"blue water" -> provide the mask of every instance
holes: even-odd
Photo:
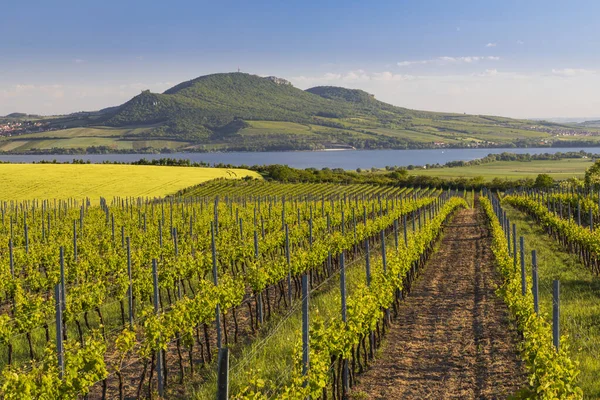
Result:
[[[95,155],[1,155],[0,160],[13,162],[28,163],[55,159],[60,162],[70,161],[74,159],[81,159],[88,160],[93,163],[100,163],[104,161],[133,162],[142,158],[151,159],[165,158],[188,159],[195,162],[220,163],[236,165],[255,165],[284,164],[297,168],[341,168],[349,170],[359,168],[365,169],[373,167],[380,168],[387,166],[400,166],[433,164],[461,160],[465,161],[481,158],[491,153],[495,154],[504,152],[537,154],[544,153],[569,152],[584,150],[589,153],[600,154],[600,148],[513,148],[509,149],[438,149],[416,150],[371,150],[299,152],[269,152],[191,153],[155,154],[117,154]]]

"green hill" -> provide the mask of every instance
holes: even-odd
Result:
[[[587,121],[579,123],[578,126],[587,127],[600,127],[600,120],[590,120],[592,121]]]
[[[331,86],[321,86],[315,87],[306,90],[306,92],[312,93],[324,98],[334,100],[338,100],[365,105],[375,105],[375,100],[374,96],[362,90],[356,89],[349,89]]]
[[[565,126],[499,117],[417,111],[391,105],[377,100],[373,95],[361,90],[327,86],[316,87],[305,90],[296,88],[284,79],[239,73],[222,73],[204,76],[179,84],[161,93],[142,92],[124,104],[95,111],[43,119],[43,129],[33,134],[29,133],[0,140],[0,151],[25,152],[137,151],[208,150],[283,150],[339,148],[404,148],[530,146],[549,145],[553,143],[591,143],[589,138],[562,137],[555,133]],[[574,128],[583,131],[593,129],[588,127]]]
[[[371,108],[396,108],[374,100],[369,104],[359,101],[359,95],[353,100],[351,95],[344,96],[343,92],[354,93],[361,92],[367,99],[371,96],[362,91],[337,88],[338,96],[329,95],[329,91],[315,88],[304,91],[296,88],[287,81],[271,77],[267,78],[241,73],[208,75],[182,83],[160,94],[144,92],[111,112],[104,124],[118,126],[146,123],[164,122],[176,125],[183,122],[200,125],[209,129],[217,129],[228,124],[234,119],[254,120],[283,121],[305,123],[320,122],[314,118],[324,116],[339,118],[358,116],[362,114],[377,116]]]

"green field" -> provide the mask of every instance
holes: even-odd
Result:
[[[580,373],[579,382],[585,394],[585,398],[594,399],[600,398],[600,381],[597,374],[600,369],[600,361],[598,357],[600,350],[600,334],[597,319],[600,314],[600,280],[578,260],[577,256],[567,253],[561,245],[548,236],[544,230],[536,224],[534,220],[512,207],[505,205],[505,209],[511,222],[517,224],[517,235],[525,237],[528,275],[531,275],[530,250],[535,249],[537,253],[539,279],[540,311],[551,318],[552,312],[552,281],[558,279],[561,283],[561,328],[567,337],[572,357],[579,362]]]
[[[252,149],[257,143],[284,145],[291,142],[312,148],[327,148],[374,141],[399,141],[429,148],[438,145],[469,146],[475,144],[510,144],[517,140],[524,140],[536,144],[535,139],[565,141],[572,140],[572,137],[554,137],[548,133],[495,125],[492,121],[463,119],[441,120],[421,117],[412,119],[411,124],[394,124],[382,128],[376,120],[367,118],[315,118],[316,124],[265,120],[247,121],[248,126],[241,129],[234,135],[220,139],[213,138],[201,142],[173,137],[166,140],[151,136],[151,132],[157,125],[140,125],[125,127],[111,127],[97,126],[69,128],[5,138],[0,141],[0,151],[11,152],[26,152],[34,150],[49,150],[54,148],[75,149],[83,149],[93,146],[104,146],[117,150],[138,150],[144,148],[165,149],[181,149],[191,146],[202,146],[207,149],[223,149],[233,145]],[[576,139],[592,143],[598,138],[582,136]],[[319,125],[324,123],[335,123],[338,127]]]
[[[118,150],[138,150],[143,148],[164,149],[183,149],[191,146],[209,149],[226,149],[232,146],[245,149],[254,149],[260,142],[262,147],[275,145],[279,148],[296,149],[317,149],[343,146],[365,148],[364,143],[386,143],[383,148],[402,144],[411,148],[415,147],[458,146],[513,144],[516,140],[525,141],[531,145],[543,144],[540,140],[570,141],[573,137],[554,136],[548,133],[522,129],[521,125],[509,126],[500,126],[495,122],[481,118],[412,118],[410,123],[397,123],[382,127],[375,118],[327,118],[317,117],[310,124],[285,121],[253,120],[247,121],[247,126],[232,134],[198,140],[170,135],[166,140],[153,135],[152,131],[161,125],[137,125],[121,127],[94,126],[69,128],[28,134],[0,139],[0,151],[11,152],[28,152],[34,150],[50,150],[54,148],[73,149],[83,149],[93,146],[103,146]],[[599,138],[595,136],[577,136],[577,140],[589,142],[590,147]]]
[[[73,128],[29,134],[8,138],[0,141],[0,151],[23,152],[35,150],[50,150],[54,148],[71,149],[83,149],[93,146],[103,146],[115,150],[136,150],[148,148],[161,149],[177,149],[187,147],[191,142],[176,140],[163,140],[144,136],[155,126],[146,126],[142,127],[134,126],[123,128],[99,127],[91,127]]]
[[[549,174],[554,178],[560,180],[574,177],[583,178],[586,169],[590,167],[593,163],[591,159],[564,159],[560,160],[543,160],[526,162],[514,161],[498,161],[481,165],[462,167],[425,169],[421,168],[417,168],[408,172],[412,175],[418,175],[435,176],[445,178],[452,178],[463,177],[470,178],[480,176],[487,180],[491,180],[495,178],[508,178],[512,179],[527,178],[534,178],[539,174]]]
[[[89,127],[73,128],[44,132],[28,134],[26,138],[34,138],[38,139],[43,138],[57,138],[62,139],[78,137],[118,137],[126,135],[130,136],[133,135],[140,135],[145,133],[152,129],[152,126],[140,127],[135,126],[133,127],[124,127],[120,128],[104,127],[100,126],[96,127],[91,126]]]
[[[108,198],[115,196],[151,197],[167,195],[187,187],[217,178],[238,179],[248,176],[259,178],[259,173],[243,169],[198,168],[186,167],[119,165],[87,164],[0,164],[0,200],[13,200],[81,198],[88,197],[96,201],[100,196]]]

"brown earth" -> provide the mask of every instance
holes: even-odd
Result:
[[[517,334],[511,327],[506,306],[494,292],[500,279],[494,269],[491,241],[482,210],[478,207],[460,211],[446,229],[439,249],[427,263],[421,277],[414,283],[410,295],[400,307],[399,315],[387,336],[381,355],[367,372],[358,377],[359,384],[352,389],[352,398],[390,399],[505,399],[525,385],[527,381],[523,363],[519,359],[516,348]]]

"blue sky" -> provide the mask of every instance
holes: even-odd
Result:
[[[96,109],[121,103],[145,89],[163,91],[176,83],[209,73],[233,71],[239,66],[244,72],[285,77],[301,88],[326,84],[365,89],[385,101],[408,108],[526,117],[600,116],[600,24],[596,24],[600,1],[487,0],[469,1],[276,1],[169,1],[105,0],[101,2],[79,1],[20,1],[6,1],[2,6],[0,29],[0,115],[16,111],[49,114]]]

